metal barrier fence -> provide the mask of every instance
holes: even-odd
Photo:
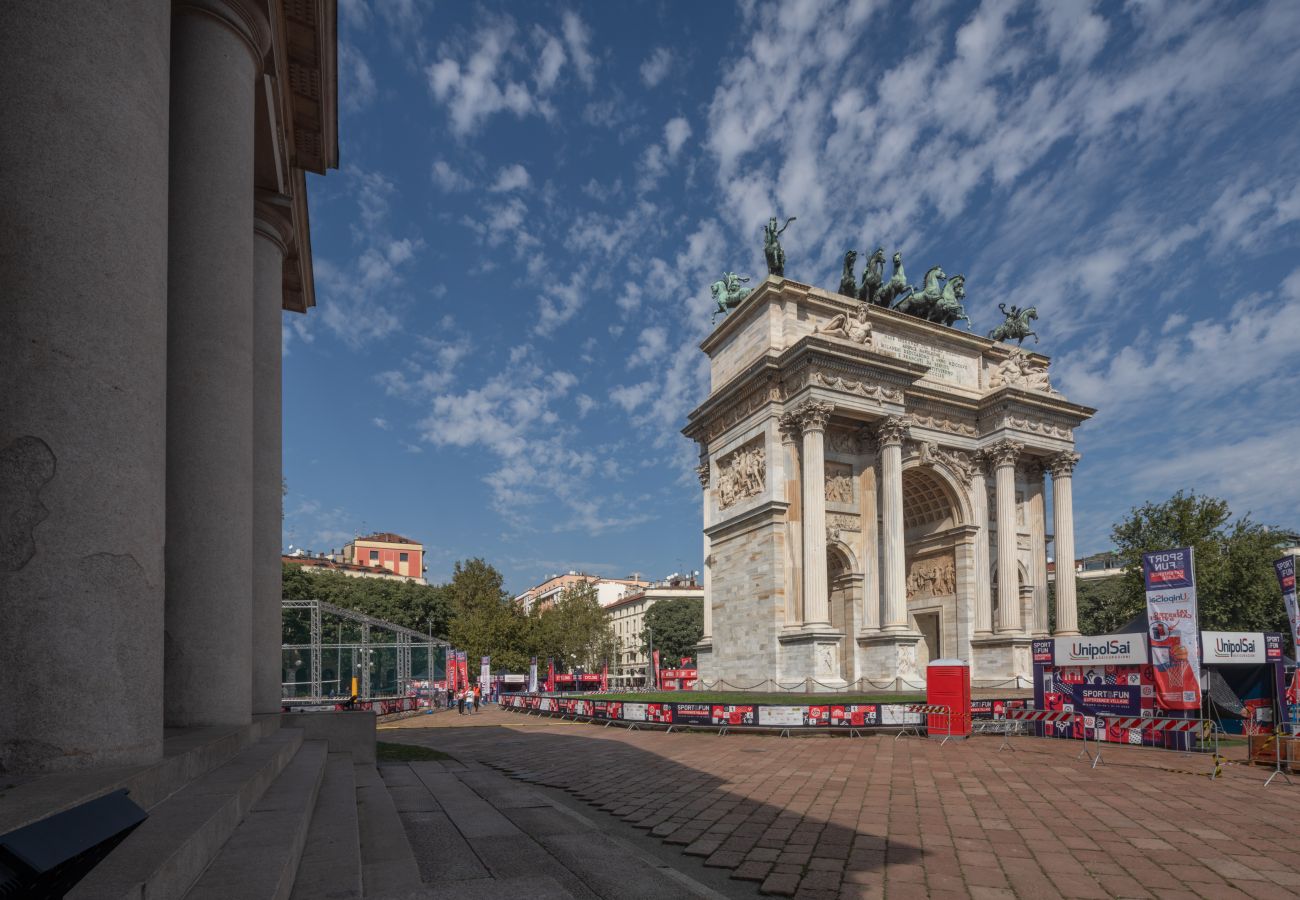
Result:
[[[950,705],[940,704],[908,704],[907,711],[925,717],[924,721],[927,734],[937,727],[931,720],[936,719],[943,719],[942,730],[944,737],[940,745],[945,745],[952,736],[953,712]],[[910,725],[904,725],[895,736],[895,742],[910,733],[920,738],[920,722]]]
[[[1268,787],[1272,781],[1280,776],[1288,783],[1293,783],[1289,773],[1293,763],[1293,759],[1288,759],[1286,769],[1283,768],[1282,748],[1284,743],[1290,743],[1282,739],[1289,737],[1293,740],[1300,739],[1300,722],[1284,722],[1277,724],[1271,737],[1275,756],[1275,768],[1264,783],[1264,787]]]

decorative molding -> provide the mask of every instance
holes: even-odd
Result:
[[[917,427],[926,428],[964,437],[978,437],[978,430],[973,420],[965,421],[940,414],[910,411],[914,423]]]
[[[842,463],[826,462],[824,471],[825,487],[825,498],[826,502],[847,503],[852,503],[855,499],[853,472],[852,466]]]
[[[1063,451],[1049,458],[1047,465],[1054,479],[1062,477],[1070,477],[1074,469],[1081,458],[1080,454],[1070,451]]]
[[[881,447],[893,445],[901,445],[908,434],[908,429],[911,424],[910,416],[888,416],[879,422],[876,427],[876,437]]]
[[[832,452],[848,455],[857,455],[863,452],[863,443],[860,430],[835,427],[827,429],[826,436],[826,449]]]
[[[760,495],[765,490],[766,468],[765,452],[761,437],[734,451],[719,461],[719,472],[716,490],[719,510],[724,510],[747,498]]]
[[[861,522],[858,515],[841,513],[827,513],[827,541],[839,540],[842,532],[861,532]]]
[[[736,395],[726,407],[715,410],[699,424],[686,430],[690,437],[706,444],[711,444],[719,437],[769,403],[780,402],[782,395],[781,380],[775,373],[769,373],[757,379],[755,384]],[[702,431],[696,432],[697,427]]]
[[[810,398],[794,410],[802,432],[806,434],[810,432],[825,431],[831,415],[834,410],[834,404]]]
[[[710,484],[711,478],[711,466],[706,460],[696,467],[697,476],[700,482],[701,488],[707,490]]]
[[[1007,466],[1014,466],[1018,458],[1024,449],[1024,444],[1016,441],[1004,439],[984,448],[984,452],[996,467]]]
[[[1011,428],[1043,436],[1066,440],[1071,440],[1074,432],[1071,428],[1051,423],[1044,420],[1030,419],[1026,417],[1009,415],[1003,418],[1003,427]]]
[[[874,399],[883,402],[901,403],[903,399],[903,392],[877,383],[873,383],[863,379],[831,374],[822,368],[810,368],[807,377],[807,383],[833,390],[838,390],[858,396]]]

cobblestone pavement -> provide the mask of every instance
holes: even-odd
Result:
[[[717,867],[731,869],[731,877],[759,882],[763,893],[803,898],[1110,897],[1209,898],[1300,897],[1300,843],[1294,824],[1300,784],[1262,785],[1267,772],[1231,764],[1217,782],[1209,780],[1207,759],[1126,747],[1108,748],[1098,769],[1074,758],[1080,747],[1074,742],[1014,737],[1015,752],[997,752],[999,738],[983,737],[944,746],[914,736],[897,741],[890,736],[780,738],[757,734],[670,733],[571,723],[491,709],[471,719],[448,715],[419,717],[381,727],[380,740],[422,744],[508,772],[519,779],[562,789]]]

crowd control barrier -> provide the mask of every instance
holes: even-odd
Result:
[[[907,706],[909,712],[925,717],[925,726],[928,733],[944,734],[940,745],[946,744],[952,736],[953,710],[948,704],[911,704]],[[910,733],[920,738],[920,723],[912,725],[904,725],[895,736],[895,741]]]
[[[1003,719],[1002,742],[997,751],[1015,750],[1008,739],[1014,728],[1016,732],[1033,722],[1048,725],[1073,721],[1080,713],[1069,711],[1061,711],[1017,709],[1007,709]],[[1087,747],[1087,729],[1082,729],[1083,745],[1076,759],[1090,755]]]
[[[1287,722],[1278,724],[1270,737],[1274,752],[1275,760],[1274,770],[1265,782],[1263,787],[1267,787],[1279,776],[1288,783],[1293,783],[1288,771],[1296,764],[1294,759],[1283,760],[1283,745],[1290,747],[1295,740],[1300,739],[1300,722]]]
[[[1220,730],[1216,722],[1210,719],[1198,718],[1154,717],[1140,717],[1120,716],[1107,718],[1107,722],[1114,727],[1123,730],[1150,731],[1154,743],[1154,733],[1183,734],[1189,739],[1195,735],[1199,735],[1202,741],[1213,740],[1211,779],[1220,778],[1223,759],[1220,753],[1219,738]],[[1094,741],[1095,755],[1092,760],[1091,769],[1103,763],[1102,752],[1104,741]],[[1086,739],[1088,729],[1084,727],[1083,731]],[[1192,751],[1184,749],[1185,754]]]
[[[899,730],[899,734],[921,734],[921,728],[928,728],[930,718],[950,724],[954,712],[948,705],[919,704],[915,701],[863,703],[813,703],[797,705],[768,705],[757,703],[646,702],[608,699],[598,694],[562,696],[516,693],[501,697],[501,709],[528,715],[550,716],[605,725],[618,724],[633,730],[649,727],[677,730],[685,728],[715,729],[720,736],[735,731],[751,730],[774,731],[788,737],[793,732],[836,732],[854,736],[867,729]],[[977,701],[972,713],[976,721],[991,720],[1011,703],[1024,703],[1020,700]]]

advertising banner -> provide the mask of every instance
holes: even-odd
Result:
[[[1283,657],[1283,635],[1280,633],[1269,632],[1264,634],[1265,657],[1267,662],[1280,662]]]
[[[548,658],[548,675],[546,685],[546,690],[550,692],[555,690],[555,671],[553,658]]]
[[[1147,599],[1150,641],[1157,702],[1165,710],[1199,710],[1201,704],[1200,677],[1200,658],[1198,618],[1192,547],[1143,554],[1143,572]]]
[[[486,691],[491,679],[490,656],[482,656],[480,662],[480,667],[479,684]]]
[[[1054,639],[1044,639],[1032,641],[1032,661],[1035,663],[1045,663],[1050,664],[1054,662]]]
[[[794,726],[802,726],[804,722],[804,708],[799,706],[760,706],[758,712],[759,724],[763,726],[789,727]]]
[[[1265,635],[1261,633],[1250,633],[1202,631],[1202,645],[1205,664],[1261,664],[1266,661],[1265,646]]]
[[[712,725],[713,707],[709,704],[695,704],[680,703],[675,704],[674,721],[678,723],[685,724]]]
[[[536,657],[532,657],[530,660],[527,687],[528,692],[536,692],[538,688],[538,661]]]
[[[1141,690],[1138,686],[1120,685],[1074,684],[1072,688],[1074,711],[1093,715],[1116,716],[1142,716]]]
[[[659,669],[660,671],[660,653],[658,650],[654,650],[652,656],[653,673],[651,685],[658,688],[660,684]]]
[[[1147,660],[1146,637],[1139,633],[1090,637],[1060,638],[1054,641],[1054,665],[1059,666],[1081,666],[1127,664],[1145,664]]]
[[[1296,573],[1296,557],[1288,555],[1274,562],[1275,572],[1280,586],[1290,625],[1294,652],[1300,652],[1300,602],[1297,598]]]
[[[717,725],[740,726],[752,726],[757,724],[756,707],[749,705],[714,705],[711,710],[712,724]]]

